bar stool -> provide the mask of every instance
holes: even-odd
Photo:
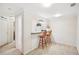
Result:
[[[45,41],[46,31],[42,31],[40,34],[39,46],[39,48],[44,48],[45,46],[46,41],[45,43]]]
[[[47,47],[50,43],[51,45],[51,32],[49,31],[47,31],[46,36],[46,45]]]

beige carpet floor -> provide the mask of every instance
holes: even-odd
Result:
[[[21,54],[20,51],[18,51],[15,47],[15,41],[12,42],[1,47],[0,48],[0,55],[20,55]]]
[[[66,45],[60,44],[54,44],[56,43],[52,44],[47,47],[43,49],[38,48],[32,51],[25,55],[78,55],[78,51],[77,51],[76,47]],[[0,47],[0,55],[21,55],[20,51],[18,51],[15,47],[15,40],[14,42],[4,45],[6,46]]]
[[[54,44],[56,43],[52,44],[48,47],[44,49],[42,49],[38,48],[26,54],[27,55],[78,55],[78,52],[76,47],[66,45],[60,44]]]

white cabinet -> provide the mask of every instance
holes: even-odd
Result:
[[[32,49],[38,48],[39,42],[39,34],[36,33],[31,35],[32,41]]]

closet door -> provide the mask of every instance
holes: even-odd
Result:
[[[8,31],[7,28],[7,21],[3,20],[0,20],[0,46],[1,46],[7,43],[7,36],[8,38],[7,31]]]
[[[12,42],[14,40],[13,33],[14,31],[13,22],[8,22],[7,27],[7,33],[8,31],[7,36],[8,36],[7,39],[8,43]]]

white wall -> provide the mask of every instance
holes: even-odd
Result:
[[[55,18],[53,19],[52,17],[51,22],[53,30],[53,34],[52,32],[55,42],[69,45],[76,46],[76,26],[77,20],[76,16],[72,15],[67,15],[69,16],[63,16],[59,18]]]
[[[34,39],[31,38],[32,26],[32,20],[35,20],[37,16],[32,14],[32,13],[27,12],[25,8],[24,12],[24,16],[23,27],[24,25],[23,30],[24,31],[23,34],[24,32],[23,37],[24,47],[23,45],[24,49],[24,54],[30,52],[32,49],[32,44],[35,44],[31,41]]]
[[[17,15],[16,16],[15,27],[16,27],[15,30],[15,35],[16,45],[16,49],[17,49],[21,52],[23,52],[23,43],[22,32],[23,34],[22,29],[23,29],[22,26],[23,16],[23,12],[22,12]]]

